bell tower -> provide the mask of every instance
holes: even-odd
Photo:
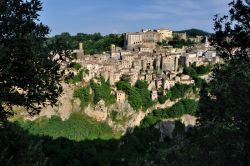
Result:
[[[80,42],[79,45],[79,53],[84,55],[83,42]]]

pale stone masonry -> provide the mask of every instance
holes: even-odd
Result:
[[[180,39],[187,40],[187,36],[186,32],[181,33],[179,32],[174,32],[173,35],[173,37],[176,37]]]
[[[79,50],[74,51],[80,58],[75,62],[79,63],[90,72],[84,74],[84,81],[88,82],[93,78],[102,76],[106,80],[108,80],[113,87],[120,79],[123,74],[129,76],[132,86],[139,80],[147,81],[149,85],[148,89],[152,92],[152,99],[155,100],[159,97],[157,91],[162,90],[165,95],[167,91],[177,83],[186,84],[192,84],[196,83],[188,75],[182,75],[182,71],[180,70],[184,65],[188,66],[195,62],[197,66],[210,64],[219,63],[220,59],[216,55],[215,49],[210,46],[207,40],[205,44],[200,42],[202,37],[198,36],[197,42],[194,47],[188,48],[184,47],[180,49],[170,47],[166,48],[156,47],[158,42],[165,39],[170,39],[177,35],[185,40],[187,34],[181,33],[177,34],[170,30],[164,29],[152,30],[144,30],[143,32],[127,33],[124,49],[111,44],[110,53],[91,55],[84,55],[83,47],[83,43],[80,43]],[[116,92],[117,98],[117,102],[121,102],[125,101],[125,93],[121,91]]]
[[[158,32],[160,35],[160,40],[169,40],[173,39],[173,31],[168,29],[158,29],[154,31]]]
[[[161,41],[160,33],[156,32],[146,31],[148,32],[140,32],[128,33],[126,34],[125,43],[127,49],[131,49],[143,47],[154,49],[156,47],[156,43]]]
[[[116,95],[117,99],[118,104],[119,103],[121,103],[125,102],[126,96],[125,92],[121,91],[117,91]]]

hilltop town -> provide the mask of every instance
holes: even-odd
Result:
[[[176,33],[167,29],[161,29],[153,30],[147,29],[140,32],[125,33],[125,37],[124,48],[117,47],[116,45],[111,45],[109,53],[90,55],[84,55],[84,43],[80,43],[79,50],[74,51],[77,55],[76,63],[79,63],[88,70],[88,74],[84,75],[84,80],[87,82],[94,78],[102,76],[104,79],[109,81],[110,85],[114,86],[121,78],[124,75],[128,76],[132,85],[134,85],[137,80],[145,80],[149,85],[148,89],[151,91],[152,100],[157,100],[158,96],[158,91],[162,90],[164,94],[177,83],[184,84],[193,84],[196,82],[188,75],[182,74],[182,70],[184,66],[188,66],[193,63],[197,66],[220,63],[220,58],[216,56],[216,52],[214,48],[210,46],[207,36],[188,37],[186,33]],[[173,38],[178,38],[179,40],[190,41],[194,44],[188,47],[184,46],[181,48],[174,48],[171,46],[160,46],[160,43],[173,40]],[[121,91],[117,91],[117,101],[121,102],[125,102],[125,93]]]
[[[119,47],[113,44],[110,45],[110,50],[101,54],[86,55],[83,41],[79,43],[79,49],[73,50],[71,54],[76,58],[69,60],[61,64],[61,67],[64,72],[65,78],[62,83],[63,87],[63,93],[59,100],[57,107],[47,107],[43,109],[38,117],[25,116],[30,120],[45,116],[50,117],[54,115],[59,116],[64,120],[68,119],[73,112],[81,112],[97,121],[107,122],[114,130],[125,132],[128,128],[132,128],[140,125],[143,119],[150,113],[156,109],[162,109],[169,108],[183,99],[188,99],[197,100],[199,96],[198,92],[202,83],[210,81],[210,69],[214,64],[221,63],[221,59],[217,56],[216,51],[210,44],[208,40],[208,36],[202,36],[190,37],[184,32],[176,32],[166,29],[161,29],[153,30],[147,29],[140,32],[130,32],[122,35],[124,38],[124,47]],[[201,74],[192,74],[195,69],[200,68],[206,71]],[[192,117],[193,121],[187,125],[195,125],[195,118]],[[173,41],[185,44],[174,45]],[[186,96],[188,92],[190,96]]]
[[[141,2],[117,1],[61,1],[59,5],[57,1],[25,0],[1,0],[0,5],[0,135],[0,165],[29,165],[120,166],[190,166],[222,166],[226,165],[235,166],[249,165],[250,161],[250,99],[250,0],[206,1],[185,0],[181,1],[162,1],[158,0]],[[195,26],[208,30],[212,33],[197,29],[177,31],[164,28],[139,30],[141,26],[170,25],[178,30],[179,28]],[[123,31],[137,26],[137,31],[118,34],[106,34],[104,33]],[[48,26],[39,21],[45,19]],[[80,30],[88,33],[74,33]],[[61,34],[49,36],[63,31]],[[229,10],[225,9],[228,4]]]

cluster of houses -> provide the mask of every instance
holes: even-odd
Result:
[[[141,32],[129,33],[125,34],[125,44],[124,49],[111,44],[110,52],[101,54],[91,55],[84,55],[83,47],[83,43],[80,43],[80,48],[76,51],[78,55],[76,62],[81,64],[85,68],[89,70],[88,74],[85,74],[84,79],[87,82],[96,77],[103,77],[110,82],[110,85],[114,86],[116,82],[120,81],[121,76],[125,75],[129,77],[132,85],[134,85],[138,79],[147,81],[149,85],[148,89],[151,91],[153,100],[158,100],[158,91],[163,91],[163,95],[166,92],[177,83],[184,84],[193,84],[196,82],[187,75],[182,75],[181,66],[188,66],[195,62],[197,66],[211,64],[219,63],[220,59],[216,56],[216,52],[209,44],[207,38],[205,43],[201,43],[201,37],[197,35],[196,44],[190,48],[184,47],[180,49],[171,47],[165,48],[159,47],[157,43],[165,39],[171,39],[174,35],[186,39],[187,37],[185,33],[175,34],[171,31],[166,29],[159,29],[153,31],[149,30],[145,30]],[[121,91],[116,92],[118,102],[124,102],[126,97],[125,93]]]

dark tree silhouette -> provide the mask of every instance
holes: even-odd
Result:
[[[59,73],[60,66],[57,61],[52,59],[53,57],[49,56],[50,51],[46,45],[47,36],[49,32],[49,28],[41,23],[38,18],[39,16],[38,12],[42,10],[42,3],[38,0],[32,0],[28,1],[18,0],[0,0],[0,114],[1,120],[4,120],[8,114],[12,114],[12,106],[23,106],[27,108],[30,114],[38,114],[40,107],[48,104],[53,105],[57,102],[57,98],[62,90],[59,82],[61,74]]]
[[[201,95],[199,103],[198,120],[197,126],[190,130],[184,138],[175,138],[171,144],[171,148],[167,149],[161,150],[153,156],[160,158],[155,165],[208,165],[206,166],[215,165],[249,165],[250,161],[250,113],[250,102],[249,98],[250,94],[250,56],[249,52],[250,48],[250,5],[240,0],[235,0],[230,3],[229,15],[221,17],[216,16],[215,21],[215,33],[212,37],[212,43],[217,50],[220,56],[224,59],[225,63],[217,66],[214,71],[213,79],[208,85],[204,84],[201,90]]]
[[[215,21],[214,26],[215,34],[212,38],[213,42],[212,44],[216,47],[219,52],[221,57],[222,57],[226,60],[238,59],[241,58],[247,58],[249,61],[250,49],[249,51],[250,43],[250,4],[245,3],[241,0],[235,0],[228,4],[232,7],[229,11],[230,15],[225,15],[227,16],[219,17],[217,14],[214,20]]]

